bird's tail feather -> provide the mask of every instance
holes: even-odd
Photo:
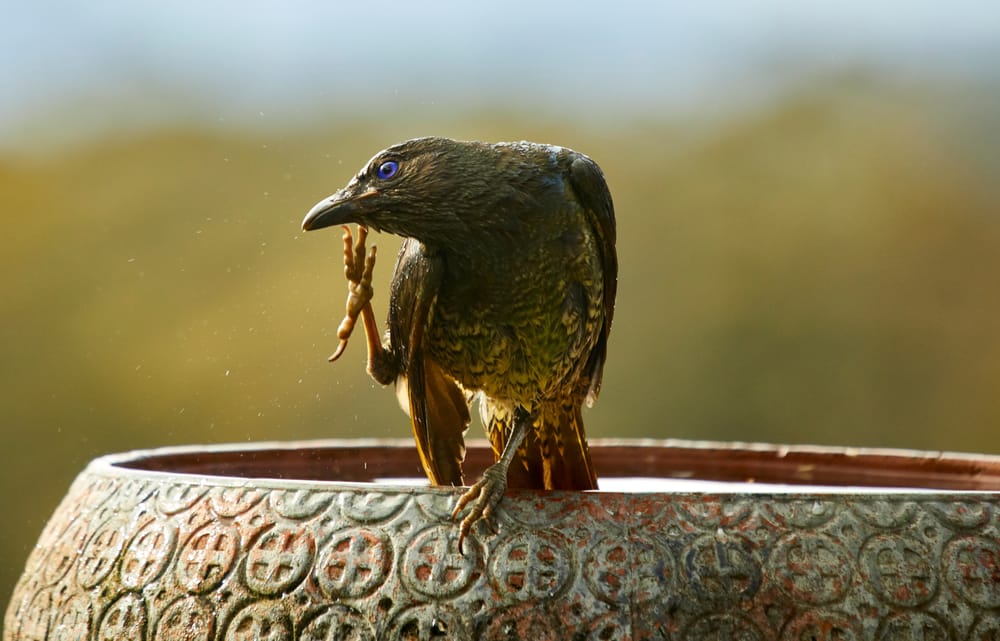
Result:
[[[571,399],[564,401],[539,404],[532,413],[533,425],[511,464],[508,474],[508,488],[537,489],[584,490],[597,489],[597,480],[587,444],[580,403]],[[491,411],[488,417],[487,431],[493,450],[498,458],[503,451],[512,426],[513,413],[501,411]]]
[[[411,392],[422,387],[424,394],[408,393],[410,417],[422,466],[432,485],[457,486],[464,485],[462,465],[465,455],[464,434],[470,421],[469,409],[464,395],[454,380],[449,377],[430,359],[423,358],[423,367],[411,369],[408,384]]]

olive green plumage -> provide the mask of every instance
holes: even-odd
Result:
[[[595,399],[600,387],[617,286],[614,215],[611,197],[599,167],[590,158],[566,148],[525,142],[492,144],[423,137],[399,144],[378,153],[345,188],[318,204],[302,223],[306,230],[350,222],[405,237],[391,286],[387,344],[370,346],[369,372],[380,382],[406,385],[409,410],[422,461],[432,483],[462,485],[463,434],[468,422],[467,397],[480,392],[484,425],[499,459],[519,421],[523,438],[508,472],[509,486],[551,489],[595,489],[597,479],[588,453],[580,408]],[[370,294],[357,300],[367,306]]]

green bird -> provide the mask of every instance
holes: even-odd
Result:
[[[567,148],[527,142],[491,143],[424,137],[396,144],[376,154],[346,186],[314,206],[301,224],[305,230],[344,225],[345,270],[349,284],[347,314],[337,333],[341,341],[330,361],[341,355],[358,317],[362,317],[368,344],[368,371],[381,385],[395,384],[403,408],[408,412],[422,466],[432,484],[463,486],[464,435],[470,421],[469,403],[478,395],[483,423],[497,460],[457,501],[452,517],[471,507],[460,528],[459,546],[477,520],[490,517],[506,488],[596,490],[597,479],[588,448],[580,407],[595,402],[600,389],[617,288],[616,226],[611,195],[599,166],[586,156]],[[391,285],[387,337],[382,342],[371,306],[375,246],[366,254],[365,243],[368,228],[404,237]],[[359,225],[356,244],[347,223]]]

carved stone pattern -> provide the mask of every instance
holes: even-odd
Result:
[[[402,639],[685,639],[870,641],[900,639],[1000,639],[1000,494],[959,494],[954,501],[918,494],[848,495],[670,495],[510,493],[493,520],[498,532],[480,525],[458,550],[456,525],[447,518],[458,490],[324,485],[318,489],[292,483],[242,482],[216,486],[150,479],[105,477],[84,471],[45,528],[9,603],[3,641],[58,639],[180,641],[292,641]]]

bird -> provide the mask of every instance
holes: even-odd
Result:
[[[460,524],[459,549],[477,521],[490,519],[507,488],[596,490],[597,478],[583,425],[582,405],[592,405],[600,391],[617,291],[616,221],[611,195],[601,168],[586,155],[565,147],[524,141],[494,143],[422,136],[378,151],[344,187],[312,207],[301,224],[306,231],[340,225],[343,229],[345,274],[348,282],[347,310],[338,331],[339,344],[330,361],[340,357],[360,316],[366,336],[368,373],[381,385],[395,385],[400,404],[409,415],[421,464],[432,485],[463,486],[464,436],[471,420],[470,406],[478,402],[483,425],[496,461],[455,501],[453,521],[469,508]],[[386,337],[380,336],[371,303],[376,246],[365,249],[369,229],[403,237],[390,286]],[[352,235],[350,224],[357,225],[357,239]]]

